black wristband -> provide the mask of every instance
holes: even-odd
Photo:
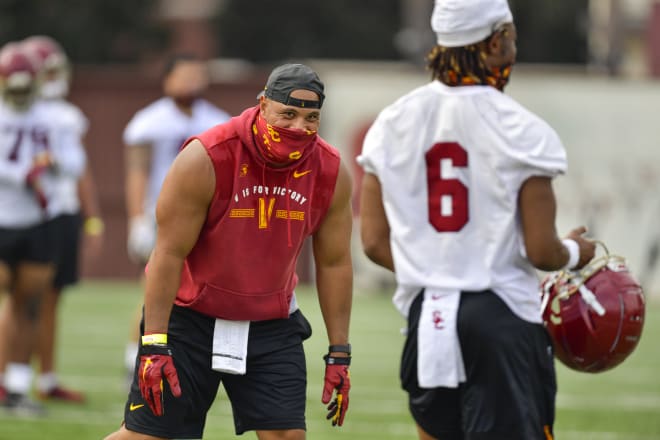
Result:
[[[324,362],[325,360],[326,365],[350,365],[351,361],[351,357],[350,356],[346,357],[337,357],[327,354],[323,356]]]
[[[149,345],[144,345],[140,346],[139,351],[140,355],[161,355],[172,356],[171,348],[167,345],[157,344],[153,344]]]
[[[350,355],[351,353],[351,347],[350,343],[345,345],[330,345],[328,348],[328,352],[331,353],[335,352],[338,353],[346,353]]]

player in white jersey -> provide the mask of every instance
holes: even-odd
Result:
[[[431,21],[439,43],[428,56],[434,81],[410,92],[382,111],[367,134],[359,160],[365,171],[361,200],[361,237],[367,257],[396,273],[397,287],[393,302],[408,321],[408,332],[401,364],[401,383],[409,395],[409,407],[416,422],[420,439],[465,440],[469,439],[552,440],[556,386],[551,342],[542,324],[536,269],[547,270],[582,267],[594,256],[594,244],[581,235],[587,230],[577,227],[562,242],[555,230],[556,205],[551,180],[566,171],[566,153],[558,136],[550,126],[503,93],[516,53],[516,29],[506,0],[437,0]]]
[[[183,143],[191,136],[230,119],[230,115],[202,97],[209,84],[207,63],[192,55],[186,54],[177,54],[167,61],[164,70],[162,84],[164,96],[138,111],[126,126],[123,137],[126,148],[126,202],[128,218],[128,236],[127,249],[132,260],[140,264],[145,264],[153,248],[155,240],[155,205],[164,177]],[[138,324],[141,314],[141,310],[135,315],[135,322],[131,329],[130,341],[126,348],[125,363],[131,378],[137,352]]]
[[[0,128],[3,134],[0,138],[0,288],[11,293],[3,303],[3,318],[0,323],[0,365],[7,365],[3,379],[6,392],[2,403],[8,410],[40,413],[42,408],[27,398],[32,376],[29,359],[37,337],[39,305],[53,278],[52,234],[47,219],[48,204],[54,189],[52,179],[55,172],[55,153],[67,134],[59,129],[57,116],[51,114],[43,103],[35,100],[38,88],[38,65],[18,43],[7,43],[0,51]],[[70,163],[57,164],[61,170],[68,172]]]
[[[55,372],[55,352],[57,307],[62,289],[78,282],[78,274],[81,228],[85,233],[85,243],[89,251],[88,256],[98,255],[103,239],[103,222],[100,217],[95,187],[82,140],[88,130],[89,122],[80,109],[66,100],[71,79],[69,60],[62,47],[52,38],[45,36],[31,36],[21,43],[29,53],[39,60],[41,77],[40,96],[54,120],[58,121],[60,131],[66,133],[66,141],[59,144],[54,156],[58,172],[53,175],[54,192],[50,197],[47,212],[55,235],[54,250],[56,269],[53,286],[45,296],[41,308],[41,321],[39,342],[36,353],[39,361],[40,374],[37,379],[38,394],[41,398],[73,402],[84,402],[84,394],[62,387]]]

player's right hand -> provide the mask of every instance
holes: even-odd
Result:
[[[150,334],[142,337],[142,343],[140,347],[140,364],[138,374],[138,381],[141,394],[143,398],[156,416],[162,416],[164,413],[163,394],[163,377],[167,380],[168,384],[173,396],[177,398],[181,396],[181,390],[177,373],[172,356],[172,350],[167,344],[167,334]]]
[[[129,230],[127,246],[127,250],[130,258],[137,263],[143,263],[147,262],[155,244],[155,226],[152,218],[146,215],[140,215],[130,219],[129,226]]]

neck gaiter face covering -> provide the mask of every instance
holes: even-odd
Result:
[[[512,69],[512,64],[508,64],[501,66],[492,68],[490,72],[486,77],[488,84],[502,92],[509,81]]]
[[[317,132],[305,130],[276,127],[269,124],[258,114],[255,122],[252,127],[258,149],[265,160],[275,165],[282,166],[288,165],[296,161],[302,157],[304,149],[310,145],[316,138]]]

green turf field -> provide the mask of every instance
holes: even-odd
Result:
[[[75,440],[100,439],[120,425],[126,393],[123,368],[123,351],[131,318],[141,294],[136,284],[87,282],[68,292],[63,299],[60,318],[59,370],[65,384],[87,391],[90,400],[86,405],[48,404],[48,416],[37,419],[20,419],[8,417],[0,411],[0,440]],[[332,428],[324,416],[324,408],[320,401],[323,373],[322,355],[327,344],[318,306],[311,289],[298,289],[298,300],[316,332],[306,344],[309,374],[307,411],[308,437],[313,440],[346,439],[416,439],[415,432],[407,410],[405,396],[398,386],[397,366],[402,339],[399,329],[404,323],[391,305],[389,295],[357,294],[355,300],[351,334],[354,351],[350,408],[343,428]],[[660,439],[660,352],[656,338],[660,331],[660,303],[649,303],[646,325],[640,346],[626,362],[613,371],[592,375],[571,372],[558,364],[559,388],[556,433],[557,440],[645,440]],[[225,395],[221,391],[209,415],[205,439],[234,438],[231,414]],[[255,434],[245,434],[243,438],[256,438]]]

